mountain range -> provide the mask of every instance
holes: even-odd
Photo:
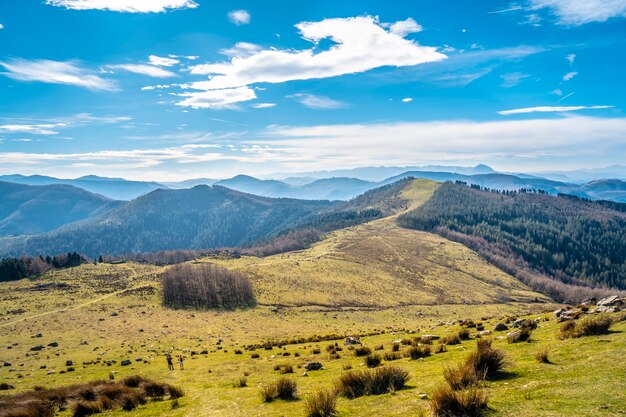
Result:
[[[325,171],[304,173],[282,179],[261,179],[246,175],[240,175],[227,179],[196,178],[177,182],[146,182],[94,176],[86,176],[74,179],[65,179],[36,175],[31,176],[9,175],[0,176],[0,181],[34,185],[67,184],[116,200],[130,200],[158,189],[185,189],[200,185],[219,185],[242,192],[273,198],[289,198],[313,200],[348,200],[357,196],[368,190],[408,177],[423,178],[441,182],[450,181],[462,181],[484,187],[503,190],[517,190],[523,188],[542,189],[552,194],[565,193],[592,199],[603,199],[626,202],[626,182],[620,179],[596,179],[588,182],[564,181],[537,175],[500,173],[485,165],[478,165],[474,167],[429,166],[423,167],[366,167],[349,170]],[[619,172],[619,167],[613,167],[615,172]]]

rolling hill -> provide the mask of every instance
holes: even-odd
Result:
[[[259,239],[274,235],[307,217],[333,207],[337,204],[326,201],[310,201],[286,199],[272,199],[246,194],[223,187],[198,186],[184,190],[157,190],[121,206],[103,216],[66,227],[44,235],[0,240],[0,254],[16,256],[22,253],[37,255],[55,253],[74,250],[88,256],[180,249],[198,249],[240,246],[253,243]]]
[[[67,224],[89,218],[94,218],[120,206],[122,202],[112,200],[69,185],[51,185],[31,186],[0,181],[0,236],[38,234],[47,232]]]
[[[481,190],[461,184],[446,183],[440,186],[429,200],[420,207],[401,216],[399,222],[404,227],[436,233],[466,244],[509,271],[534,271],[568,283],[587,285],[599,285],[626,290],[626,204],[590,201],[571,196],[552,196],[539,193],[500,193]]]

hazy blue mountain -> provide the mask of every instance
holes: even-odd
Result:
[[[296,185],[291,185],[281,181],[275,180],[264,180],[245,175],[239,175],[230,179],[222,180],[215,184],[239,191],[262,196],[276,198],[292,198],[312,200],[318,199],[341,200],[346,200],[357,196],[370,189],[375,188],[378,184],[354,178],[327,178],[314,181],[300,186]]]
[[[541,172],[536,174],[543,177],[568,182],[584,183],[601,179],[617,179],[626,180],[626,165],[613,165],[608,167],[600,168],[583,169],[567,171],[557,171]]]
[[[198,185],[212,185],[220,180],[213,179],[203,178],[196,178],[194,179],[190,179],[177,182],[163,182],[159,183],[162,184],[168,188],[175,189],[181,189],[190,188],[194,187]]]
[[[84,190],[73,186],[59,184],[35,186],[5,182],[0,182],[0,236],[44,233],[70,223],[99,216],[114,208],[119,207],[122,203]]]
[[[39,185],[62,184],[70,185],[117,200],[130,200],[160,188],[167,188],[163,185],[155,182],[147,182],[126,180],[121,178],[108,178],[91,175],[73,179],[63,179],[39,175],[25,176],[17,174],[0,176],[0,181],[4,181],[22,184],[33,185]]]
[[[190,189],[177,190],[159,189],[126,203],[100,217],[73,224],[43,235],[6,239],[0,239],[0,256],[13,256],[25,253],[33,255],[75,251],[90,256],[138,252],[148,252],[172,249],[197,249],[241,246],[278,233],[311,216],[338,205],[328,201],[311,201],[288,199],[274,199],[247,194],[219,186],[197,186]]]
[[[317,171],[293,174],[275,174],[271,176],[278,179],[286,176],[297,177],[308,177],[318,179],[337,177],[345,177],[362,179],[366,181],[379,182],[407,171],[428,171],[458,173],[469,175],[476,174],[483,174],[496,172],[491,168],[483,164],[480,164],[474,167],[444,166],[415,166],[399,167],[395,166],[389,167],[362,167],[350,169],[326,171]]]

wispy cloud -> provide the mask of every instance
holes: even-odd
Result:
[[[149,62],[151,65],[160,66],[170,67],[176,65],[180,63],[180,60],[169,57],[162,57],[154,55],[150,55],[149,58]]]
[[[153,13],[164,12],[168,10],[191,8],[195,8],[199,5],[193,0],[46,0],[46,4],[73,10],[104,10],[120,12],[137,13]]]
[[[326,78],[365,72],[375,68],[387,66],[399,67],[416,65],[443,60],[447,57],[434,47],[422,46],[386,29],[395,25],[380,23],[376,18],[369,16],[362,17],[327,19],[317,22],[303,22],[296,25],[303,39],[315,44],[313,48],[302,50],[284,50],[270,49],[260,50],[243,57],[236,56],[229,62],[194,65],[189,68],[192,75],[210,75],[209,80],[188,83],[185,88],[202,91],[197,93],[184,93],[185,96],[214,96],[222,93],[206,93],[228,89],[239,89],[259,83],[282,83],[290,81]],[[319,51],[317,46],[323,39],[331,39],[335,44],[331,48]],[[243,100],[251,100],[252,94],[235,94]],[[404,20],[402,31],[406,32],[411,24]],[[195,104],[196,100],[187,100],[179,105]]]
[[[6,27],[4,25],[0,23],[0,30],[4,29]]]
[[[73,61],[63,62],[42,59],[38,60],[29,60],[20,58],[16,58],[5,61],[0,61],[0,66],[4,67],[7,72],[2,72],[1,74],[16,80],[25,81],[34,81],[47,83],[72,85],[94,90],[98,90],[113,91],[118,89],[114,82],[94,74],[88,70],[81,67],[78,63]]]
[[[195,108],[230,109],[236,109],[238,103],[255,99],[256,95],[255,91],[251,88],[244,86],[245,87],[205,90],[201,92],[189,92],[174,94],[180,97],[187,97],[183,100],[178,102],[177,105]]]
[[[576,26],[596,22],[604,22],[612,18],[626,17],[626,0],[529,0],[529,4],[531,8],[536,10],[543,9],[549,9],[556,18],[559,24],[569,26]]]
[[[274,103],[255,103],[251,105],[251,107],[259,109],[275,107],[277,105]]]
[[[536,106],[538,107],[523,108],[507,110],[499,111],[498,114],[503,115],[508,115],[523,114],[532,113],[565,112],[578,111],[582,110],[599,109],[603,109],[614,108],[614,106]]]
[[[239,10],[234,10],[229,12],[228,15],[229,20],[233,23],[237,25],[240,25],[249,24],[251,20],[251,17],[248,11],[241,9]]]
[[[5,133],[18,133],[23,134],[25,133],[39,135],[55,135],[59,133],[56,128],[65,126],[65,123],[58,123],[54,124],[10,124],[0,125],[0,132]]]
[[[571,65],[573,64],[576,58],[576,55],[572,53],[565,56],[566,59],[569,63]]]
[[[109,65],[106,67],[115,70],[121,70],[157,78],[166,78],[175,76],[176,74],[172,72],[156,66],[143,64],[119,64],[115,65]]]
[[[413,100],[413,98],[409,97],[405,98],[404,99],[403,97],[402,102],[407,103],[412,102]]]
[[[232,57],[248,57],[253,55],[261,51],[262,47],[259,45],[247,42],[237,42],[233,47],[220,50],[220,53]]]
[[[311,94],[297,93],[289,96],[286,98],[291,98],[308,108],[322,110],[338,109],[347,107],[346,103],[324,96],[315,95]]]
[[[500,76],[503,81],[501,84],[502,87],[509,88],[516,86],[524,79],[529,77],[530,75],[525,73],[519,72],[513,72],[511,73],[507,73]]]
[[[577,71],[571,71],[573,72],[569,72],[562,77],[563,81],[568,81],[572,79],[579,74],[578,73]]]

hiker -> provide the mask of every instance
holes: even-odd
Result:
[[[181,353],[181,355],[179,355],[179,365],[181,370],[184,370],[184,357]]]
[[[166,358],[168,366],[168,370],[174,370],[174,367],[171,354],[170,353],[166,353]]]

